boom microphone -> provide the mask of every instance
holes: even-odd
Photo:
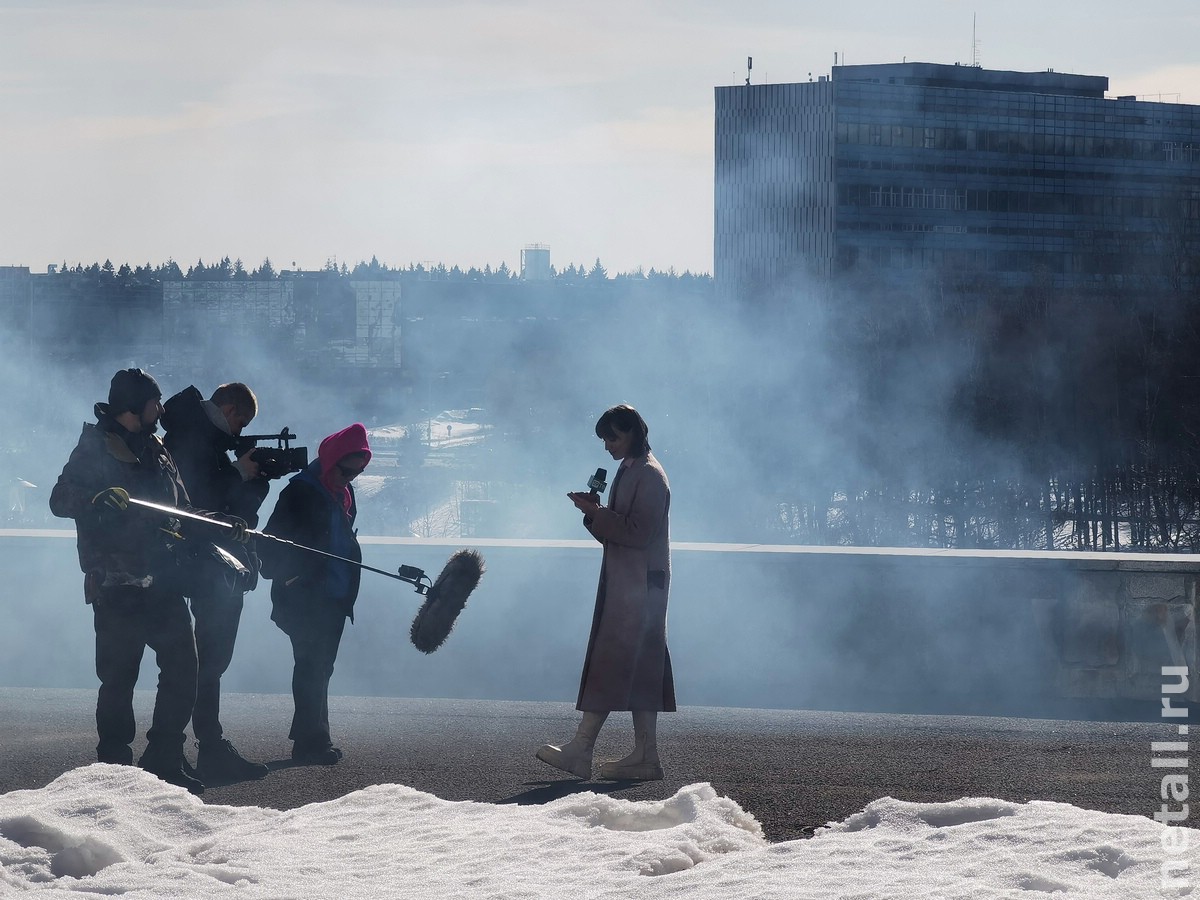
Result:
[[[352,565],[411,584],[426,599],[412,622],[409,636],[414,646],[423,653],[432,653],[445,642],[469,596],[478,584],[485,569],[483,557],[476,550],[462,549],[451,556],[436,581],[431,583],[425,572],[418,567],[401,565],[396,574],[336,554],[292,542],[268,533],[246,528],[245,533],[253,537]],[[170,516],[183,521],[206,525],[225,533],[236,527],[230,523],[173,507],[129,497],[128,502],[132,507]]]

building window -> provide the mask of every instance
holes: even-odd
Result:
[[[1200,161],[1200,147],[1194,144],[1175,141],[1163,141],[1163,155],[1167,161],[1180,162],[1191,162]]]

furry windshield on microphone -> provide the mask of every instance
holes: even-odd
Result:
[[[476,550],[462,549],[452,555],[429,591],[423,604],[412,623],[410,637],[414,646],[423,653],[430,654],[436,650],[445,642],[466,602],[468,597],[478,584],[485,569],[483,557]]]

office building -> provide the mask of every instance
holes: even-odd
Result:
[[[846,278],[860,284],[984,284],[1004,289],[1037,284],[1083,292],[1126,290],[1195,290],[1200,278],[1200,106],[1105,96],[1109,80],[1103,76],[995,71],[970,66],[906,63],[833,67],[831,76],[807,83],[742,85],[716,88],[714,274],[718,296],[750,302],[774,292],[833,285]]]

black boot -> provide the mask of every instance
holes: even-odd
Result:
[[[199,744],[197,760],[197,772],[204,781],[210,784],[219,783],[231,783],[259,779],[266,776],[270,770],[266,765],[250,761],[241,756],[229,740],[222,739],[215,741],[206,741]]]
[[[185,788],[192,794],[199,795],[203,793],[205,788],[203,782],[187,774],[183,769],[184,760],[182,746],[166,748],[150,743],[139,760],[139,766],[167,783]]]
[[[342,759],[343,755],[342,751],[338,748],[328,744],[307,744],[300,742],[294,742],[292,754],[293,761],[301,764],[334,765]]]

